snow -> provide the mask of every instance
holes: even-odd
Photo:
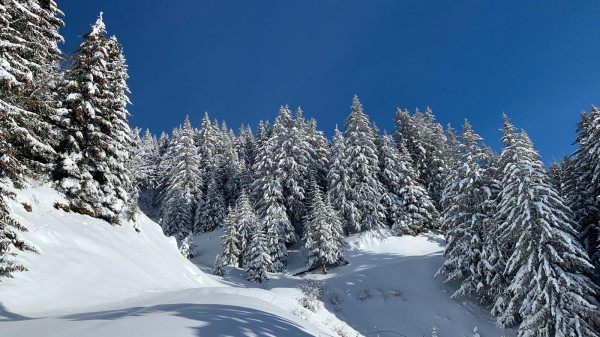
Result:
[[[451,299],[450,295],[457,289],[452,285],[444,284],[442,278],[435,279],[434,275],[443,263],[444,238],[441,234],[429,233],[417,236],[384,237],[376,230],[348,237],[345,258],[351,263],[345,266],[330,269],[326,275],[319,272],[298,277],[290,275],[305,269],[306,252],[290,249],[289,275],[269,274],[270,280],[264,287],[279,296],[286,295],[299,299],[302,295],[299,289],[304,279],[308,277],[324,281],[327,289],[322,309],[316,313],[312,313],[297,304],[293,312],[317,325],[334,321],[333,326],[344,327],[349,336],[354,336],[350,331],[354,330],[362,335],[371,335],[377,331],[389,331],[379,333],[380,337],[395,336],[399,333],[408,336],[430,336],[433,326],[437,328],[438,336],[471,337],[476,326],[481,336],[514,336],[514,331],[498,329],[487,310],[466,299]],[[197,245],[204,248],[193,261],[203,270],[209,270],[219,250],[218,244],[222,229],[211,233],[204,233],[196,236]],[[259,286],[244,280],[243,271],[229,267],[223,280],[239,287],[255,287]],[[332,304],[335,295],[342,303]]]
[[[48,187],[34,187],[18,192],[17,200],[9,203],[15,217],[31,230],[22,236],[37,245],[41,254],[21,253],[17,258],[30,269],[0,283],[0,325],[4,336],[166,336],[337,336],[344,333],[348,336],[371,335],[380,330],[379,336],[430,336],[434,326],[439,336],[470,337],[476,326],[481,336],[515,336],[512,330],[502,331],[495,326],[487,311],[466,299],[455,300],[448,298],[456,289],[433,276],[443,262],[444,241],[441,235],[429,233],[414,237],[381,237],[381,233],[369,232],[347,238],[345,258],[349,261],[349,265],[331,268],[325,276],[320,271],[299,276],[269,273],[269,281],[264,284],[248,282],[242,269],[227,267],[223,278],[210,275],[223,233],[222,229],[196,235],[194,239],[198,247],[196,256],[189,261],[179,254],[174,237],[164,237],[159,226],[143,215],[139,216],[141,233],[136,233],[131,226],[111,226],[105,222],[81,215],[54,209],[54,202],[64,202],[63,197]],[[321,280],[326,283],[326,291],[318,310],[313,312],[301,306],[299,301],[303,295],[300,288],[307,278]],[[305,263],[306,251],[290,248],[290,269],[299,268]],[[32,213],[24,211],[23,202],[32,205]]]
[[[137,233],[132,226],[111,226],[106,222],[75,213],[67,213],[53,207],[55,202],[66,203],[65,197],[46,186],[36,186],[17,191],[17,199],[9,202],[12,215],[30,230],[21,236],[36,245],[41,254],[20,253],[16,259],[30,269],[26,272],[16,273],[13,278],[2,278],[0,285],[0,335],[13,337],[30,336],[206,336],[309,336],[335,332],[323,327],[319,328],[292,314],[296,301],[294,297],[257,288],[244,289],[233,287],[220,279],[202,271],[179,253],[175,238],[164,236],[159,226],[144,215],[140,216],[139,224],[142,232]],[[32,206],[32,212],[25,211],[22,202]],[[209,254],[203,248],[197,250],[204,257]],[[206,246],[216,251],[218,244]]]
[[[13,279],[3,279],[0,285],[0,299],[5,310],[25,315],[42,315],[69,312],[100,304],[118,303],[125,299],[156,292],[192,288],[216,283],[202,274],[196,267],[179,254],[174,238],[166,238],[159,227],[144,215],[140,216],[141,233],[137,233],[131,226],[112,226],[105,222],[83,215],[56,210],[53,206],[54,202],[67,203],[60,194],[48,187],[33,187],[22,191],[17,191],[17,201],[9,203],[13,217],[27,227],[30,232],[22,233],[23,237],[37,246],[41,254],[21,253],[18,258],[30,271],[16,274]],[[32,205],[32,213],[27,212],[21,203]]]

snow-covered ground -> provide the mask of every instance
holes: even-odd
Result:
[[[476,325],[482,337],[514,336],[513,331],[502,331],[495,327],[487,311],[470,302],[450,299],[453,288],[432,276],[442,263],[443,240],[439,235],[429,234],[416,237],[390,237],[382,239],[370,233],[352,236],[348,240],[346,256],[348,265],[331,269],[327,275],[316,272],[299,276],[270,274],[270,281],[263,285],[247,282],[241,270],[230,268],[224,279],[210,275],[215,257],[219,250],[221,230],[197,235],[198,256],[190,261],[180,256],[174,239],[163,237],[160,227],[145,216],[140,217],[141,233],[135,232],[131,225],[112,227],[105,222],[82,215],[56,210],[52,205],[63,197],[48,187],[34,187],[18,192],[17,200],[9,202],[13,216],[30,229],[22,235],[39,248],[41,254],[21,253],[17,259],[31,270],[0,282],[0,336],[330,336],[399,336],[430,336],[434,326],[440,337],[470,337]],[[326,290],[321,307],[315,313],[302,307],[298,301],[303,295],[299,288],[307,278],[324,281]],[[304,262],[303,250],[291,250],[290,270],[302,270]],[[21,203],[32,205],[32,212],[27,212]]]

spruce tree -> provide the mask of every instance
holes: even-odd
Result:
[[[565,156],[559,161],[553,161],[550,165],[548,172],[549,181],[555,189],[563,199],[567,200],[567,184],[569,172],[569,166],[570,162],[567,156]]]
[[[312,193],[313,199],[307,216],[305,236],[305,248],[308,253],[308,258],[307,262],[309,268],[322,267],[323,272],[327,274],[327,267],[334,266],[340,264],[343,260],[339,235],[339,226],[334,218],[332,218],[332,214],[328,214],[328,207],[323,199],[323,195],[315,179],[312,180]]]
[[[448,142],[442,128],[438,123],[434,123],[435,117],[428,107],[424,115],[418,109],[412,117],[407,110],[398,109],[394,120],[396,124],[395,138],[398,147],[404,142],[412,158],[413,164],[419,175],[420,182],[426,187],[429,194],[437,208],[440,209],[441,192],[443,189],[449,165],[446,161],[448,150]]]
[[[196,253],[196,244],[195,244],[193,236],[191,234],[186,236],[184,240],[183,240],[180,248],[180,252],[183,256],[187,258],[191,258],[195,257]]]
[[[346,215],[351,229],[357,232],[374,229],[380,229],[384,225],[385,217],[385,211],[381,202],[383,198],[384,189],[378,178],[379,170],[379,163],[375,141],[368,116],[363,113],[362,106],[357,97],[354,96],[351,113],[345,123],[346,158],[348,165],[348,187],[346,198],[349,207]]]
[[[238,249],[242,252],[242,256],[241,267],[247,267],[249,262],[247,258],[250,257],[249,252],[249,247],[253,232],[262,230],[257,216],[252,205],[249,197],[245,190],[243,189],[237,203],[235,213],[235,220],[238,229],[237,232]],[[264,239],[264,233],[263,235],[263,241]]]
[[[410,234],[415,235],[425,231],[429,228],[437,228],[439,216],[425,189],[418,181],[416,173],[411,164],[411,159],[402,143],[399,152],[391,137],[386,135],[382,138],[381,157],[381,180],[386,189],[384,200],[386,205],[388,222],[392,227],[392,232],[396,235]]]
[[[582,112],[580,121],[577,126],[577,134],[576,142],[579,146],[572,157],[572,161],[568,168],[568,176],[565,188],[569,206],[574,213],[580,240],[583,244],[597,269],[600,269],[600,232],[599,228],[600,216],[600,205],[597,197],[600,193],[600,130],[600,110],[592,105],[591,114]]]
[[[205,232],[212,231],[218,227],[222,222],[225,216],[226,208],[225,199],[222,192],[218,177],[218,172],[213,170],[211,173],[203,199],[198,204],[198,208],[195,214],[195,222],[194,224],[195,232]]]
[[[236,222],[236,215],[234,210],[229,206],[223,225],[225,232],[223,236],[221,245],[222,247],[221,262],[223,266],[229,266],[238,267],[241,261],[242,253],[240,249],[240,234],[238,225]]]
[[[461,157],[460,164],[450,175],[447,180],[447,185],[443,192],[442,201],[443,210],[442,217],[442,228],[447,230],[446,239],[448,243],[445,250],[446,260],[438,272],[446,277],[447,282],[454,281],[460,281],[462,286],[451,296],[455,297],[476,294],[481,300],[485,278],[485,266],[482,260],[483,245],[485,238],[485,223],[488,215],[483,208],[484,203],[491,197],[484,180],[483,171],[480,165],[482,153],[479,143],[483,140],[480,136],[474,133],[469,123],[465,121],[459,147]]]
[[[104,219],[114,224],[118,224],[129,200],[128,190],[131,183],[126,165],[133,147],[132,133],[127,120],[128,113],[125,107],[130,103],[127,97],[129,91],[126,84],[127,70],[120,45],[114,37],[108,39],[101,14],[89,33],[83,36],[85,40],[78,48],[72,58],[74,62],[72,69],[67,72],[66,98],[65,107],[68,112],[62,122],[66,130],[64,138],[59,148],[60,155],[55,175],[60,187],[70,197],[73,210]]]
[[[272,244],[270,253],[274,262],[278,261],[274,255],[287,255],[285,251],[278,253],[277,244],[274,243],[280,240],[270,236],[276,234],[282,238],[284,243],[290,245],[296,243],[297,239],[295,231],[287,214],[285,206],[285,198],[282,184],[277,174],[277,166],[275,160],[273,151],[275,140],[270,139],[260,144],[253,169],[255,178],[252,187],[258,215],[265,226],[267,233],[267,240]],[[270,229],[273,225],[275,229]]]
[[[61,136],[57,126],[61,112],[60,105],[56,92],[62,76],[59,64],[62,52],[58,49],[58,42],[64,42],[58,31],[65,23],[57,16],[64,16],[53,0],[43,1],[6,0],[0,3],[0,56],[0,118],[0,152],[2,156],[0,160],[0,168],[14,181],[21,180],[23,176],[38,175],[46,172],[50,169],[56,154],[55,149]]]
[[[216,256],[214,265],[212,273],[217,276],[224,276],[225,274],[225,266],[223,257],[219,254],[216,255]]]
[[[498,297],[494,308],[500,324],[507,326],[519,324],[518,336],[598,336],[593,326],[598,324],[597,307],[593,305],[594,286],[586,276],[592,267],[585,252],[576,240],[570,211],[565,205],[563,200],[549,183],[545,168],[526,133],[522,131],[519,135],[504,133],[503,142],[507,145],[500,156],[504,166],[498,213],[499,229],[496,237],[500,245],[509,255],[504,273],[509,285],[502,296]],[[505,132],[511,132],[515,128],[505,121]]]
[[[258,282],[262,283],[268,280],[267,270],[268,270],[272,263],[269,255],[267,251],[266,239],[262,229],[258,226],[252,229],[251,239],[244,252],[245,270],[247,279],[252,282]]]
[[[327,175],[328,187],[328,195],[331,201],[332,205],[337,211],[340,216],[345,234],[348,234],[352,211],[352,204],[348,202],[347,195],[351,194],[348,177],[349,177],[348,171],[349,167],[347,157],[345,139],[336,126],[332,147],[332,158],[329,166],[329,170]]]
[[[27,229],[10,216],[10,210],[7,204],[7,198],[14,197],[4,187],[0,185],[0,278],[9,276],[15,272],[28,270],[25,266],[13,260],[18,251],[25,251],[38,252],[34,246],[21,238],[19,233],[27,232]]]
[[[199,158],[196,147],[193,139],[194,133],[187,115],[183,128],[174,137],[165,155],[165,159],[169,162],[164,164],[168,169],[166,173],[167,178],[164,189],[161,210],[161,225],[166,236],[175,235],[182,239],[194,230],[194,218],[198,203],[202,200],[201,189],[202,184],[199,163]]]
[[[309,146],[309,171],[312,172],[315,178],[321,187],[327,188],[327,177],[331,155],[331,150],[330,145],[324,136],[322,131],[317,130],[316,120],[311,118],[305,127],[305,133]]]
[[[273,143],[274,162],[276,166],[275,175],[279,180],[283,188],[283,194],[285,197],[285,205],[289,218],[298,233],[303,225],[303,220],[306,213],[306,195],[309,182],[310,162],[310,147],[305,130],[306,129],[300,108],[298,111],[299,118],[293,119],[290,111],[287,107],[281,107],[275,122],[272,139]]]

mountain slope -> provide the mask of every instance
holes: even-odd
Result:
[[[0,326],[3,336],[168,336],[257,336],[306,336],[335,333],[324,327],[317,327],[292,314],[290,309],[296,299],[261,289],[240,289],[224,283],[217,277],[204,273],[179,253],[174,238],[164,236],[160,227],[142,214],[139,223],[142,232],[137,233],[130,224],[114,227],[105,222],[78,214],[64,212],[53,207],[54,202],[64,202],[63,196],[47,186],[33,186],[23,190],[16,190],[16,200],[9,201],[12,215],[30,230],[21,236],[36,245],[41,254],[20,253],[16,259],[30,270],[14,274],[13,278],[4,278],[0,284]],[[26,211],[23,204],[31,206],[32,212]]]

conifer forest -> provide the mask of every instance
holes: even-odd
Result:
[[[317,119],[305,117],[301,109],[282,104],[274,120],[233,126],[204,110],[201,124],[195,125],[187,118],[169,132],[136,128],[130,124],[127,49],[118,41],[100,13],[75,50],[60,50],[64,14],[54,0],[1,0],[0,11],[0,291],[0,328],[15,318],[3,314],[3,295],[19,288],[20,277],[33,277],[44,259],[54,255],[68,265],[70,259],[50,252],[43,240],[34,240],[41,230],[47,231],[48,240],[61,240],[51,227],[40,227],[46,220],[44,216],[27,218],[20,197],[40,185],[55,194],[46,213],[78,218],[71,227],[87,221],[107,233],[132,229],[132,238],[150,233],[151,224],[164,234],[155,239],[166,252],[177,244],[172,264],[192,268],[209,283],[229,279],[237,287],[267,287],[289,276],[304,282],[305,296],[299,307],[315,313],[313,300],[328,308],[341,308],[343,292],[323,298],[311,277],[333,277],[356,265],[357,239],[367,235],[374,240],[412,240],[439,235],[443,257],[429,276],[451,290],[443,301],[468,303],[490,317],[491,326],[519,337],[600,336],[600,109],[594,106],[582,112],[576,127],[575,152],[546,167],[528,134],[510,121],[510,112],[497,118],[497,136],[503,147],[493,151],[465,118],[463,125],[440,125],[430,107],[412,110],[401,108],[386,113],[395,128],[382,132],[369,117],[370,109],[355,96],[338,109],[348,113],[335,130],[320,130]],[[332,309],[332,317],[346,322],[359,336],[368,333]],[[432,322],[424,333],[435,336],[452,336]],[[374,288],[354,296],[361,302],[373,301]],[[286,336],[292,332],[259,332],[255,335]],[[206,258],[215,262],[198,268],[193,264]],[[471,325],[465,328],[474,336],[485,335]],[[215,254],[207,257],[209,237]],[[398,269],[403,278],[410,279],[411,273]],[[221,335],[216,329],[203,335]]]

